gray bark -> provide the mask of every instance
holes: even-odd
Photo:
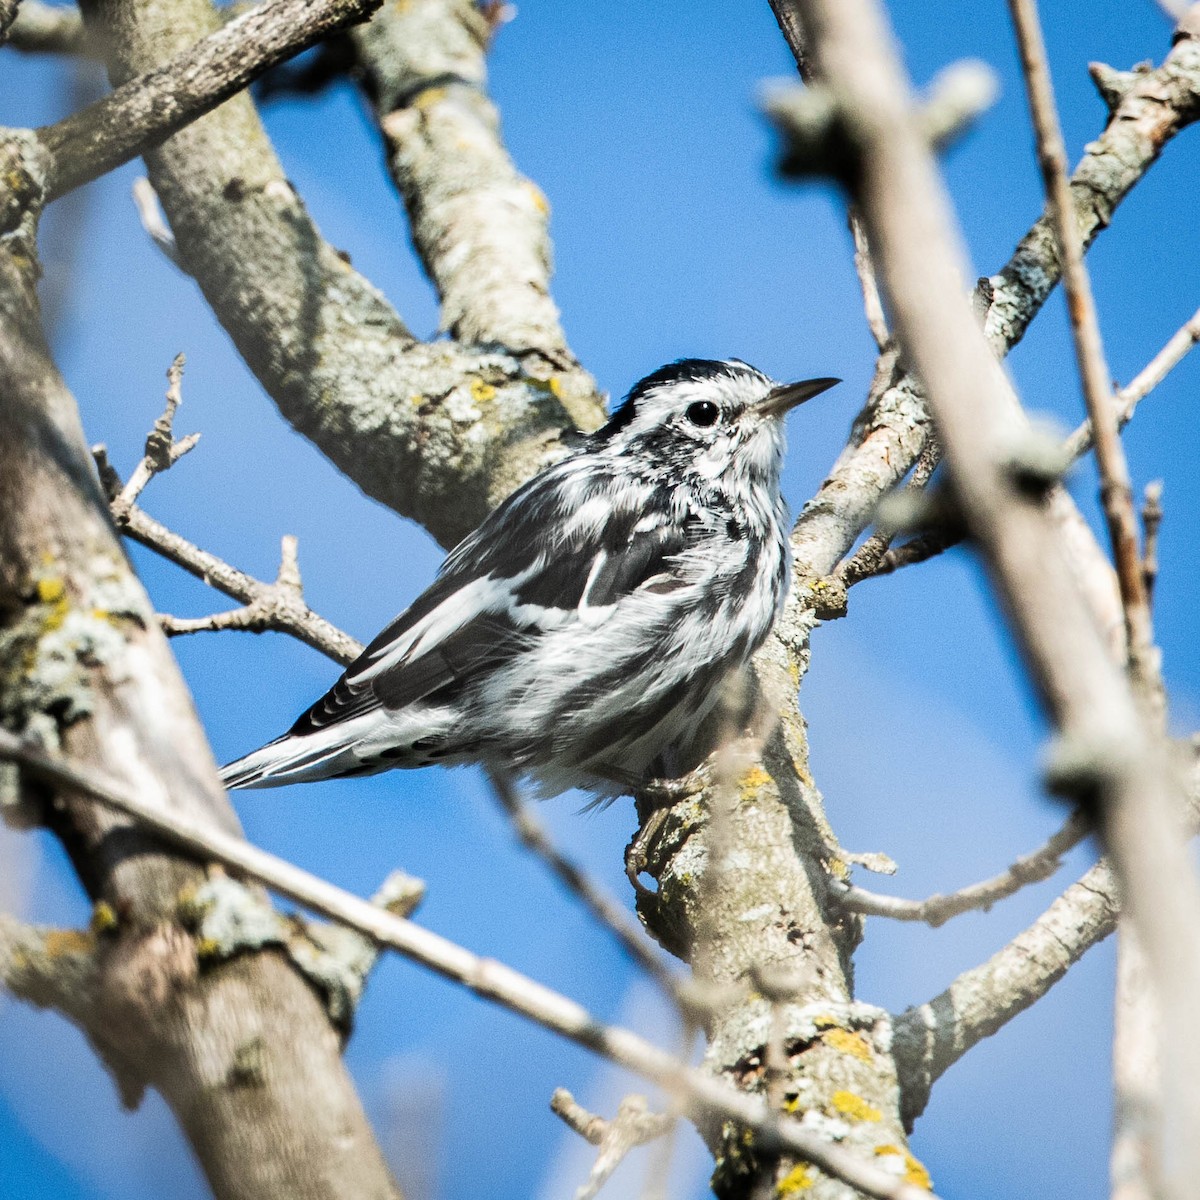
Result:
[[[39,788],[27,798],[65,842],[98,909],[102,933],[34,937],[14,960],[11,942],[0,955],[0,965],[25,967],[5,980],[35,1003],[53,1001],[87,1033],[131,1104],[145,1087],[157,1087],[177,1115],[218,1197],[239,1200],[286,1197],[398,1197],[340,1056],[340,1039],[311,986],[276,952],[239,954],[218,965],[206,959],[182,915],[186,900],[206,879],[199,864],[168,852],[124,819],[82,798]],[[116,536],[93,470],[73,399],[51,362],[41,331],[34,287],[37,203],[47,163],[31,137],[13,134],[3,144],[5,180],[20,182],[8,192],[10,217],[19,206],[19,219],[0,243],[0,719],[6,727],[95,767],[117,785],[200,824],[233,833],[238,829],[176,665]],[[50,963],[66,955],[72,969],[58,976],[58,997],[46,990]]]

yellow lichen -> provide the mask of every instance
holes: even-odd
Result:
[[[843,1053],[848,1054],[865,1062],[871,1061],[873,1054],[870,1046],[866,1039],[859,1033],[839,1028],[828,1029],[821,1037],[827,1045]]]
[[[196,948],[198,957],[202,959],[214,957],[221,951],[221,943],[214,938],[208,937],[198,939]]]
[[[905,1148],[895,1145],[889,1144],[874,1148],[874,1154],[878,1157],[898,1157],[903,1163],[905,1168],[904,1181],[915,1186],[928,1190],[932,1190],[932,1181],[928,1171],[923,1164]]]
[[[550,205],[545,195],[535,184],[528,180],[525,180],[527,187],[532,197],[535,206],[542,215],[549,215],[550,211]]]
[[[837,1090],[831,1098],[831,1106],[837,1113],[856,1121],[867,1122],[878,1122],[882,1120],[882,1112],[869,1104],[861,1097],[854,1093],[847,1090]]]
[[[65,587],[61,579],[50,577],[42,577],[37,582],[37,594],[42,603],[52,604],[62,599],[65,594]]]
[[[447,97],[447,87],[429,87],[419,92],[414,102],[417,109],[425,109],[433,107]]]
[[[478,402],[486,402],[492,400],[496,394],[496,388],[480,379],[475,379],[470,386],[470,392],[473,398]]]
[[[77,930],[66,929],[62,930],[53,930],[46,934],[44,941],[45,950],[48,957],[52,958],[89,953],[93,947],[93,939],[91,935]]]
[[[762,788],[771,782],[771,777],[761,766],[754,766],[745,773],[740,780],[738,786],[739,793],[743,799],[750,797]]]
[[[94,934],[100,935],[114,930],[118,924],[117,916],[111,905],[104,901],[99,901],[94,906],[90,922],[90,926]]]
[[[36,594],[42,604],[49,606],[49,610],[45,615],[42,622],[43,632],[50,633],[59,629],[67,618],[70,608],[69,600],[64,583],[60,578],[52,576],[43,576],[36,581]]]
[[[778,1184],[776,1189],[778,1197],[785,1197],[794,1195],[812,1187],[816,1181],[812,1170],[804,1164],[796,1164]]]

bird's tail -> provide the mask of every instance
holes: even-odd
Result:
[[[350,720],[302,735],[287,734],[220,768],[220,778],[228,789],[248,789],[273,787],[345,776],[372,773],[389,765],[364,752],[364,735],[369,731],[359,727],[359,720]]]

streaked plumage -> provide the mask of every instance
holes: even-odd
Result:
[[[779,490],[785,410],[836,382],[825,378],[783,388],[739,360],[681,360],[641,380],[609,421],[579,451],[542,471],[500,505],[448,556],[432,586],[376,637],[327,694],[300,717],[287,734],[223,769],[229,787],[263,787],[405,767],[480,762],[530,778],[545,795],[577,786],[608,796],[685,765],[695,732],[716,702],[722,680],[743,665],[765,639],[785,599],[790,569],[785,508]]]

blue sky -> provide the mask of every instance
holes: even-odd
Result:
[[[614,397],[656,365],[680,355],[739,356],[782,378],[835,374],[847,382],[793,417],[785,491],[794,510],[813,492],[841,446],[874,364],[838,198],[829,188],[785,186],[772,179],[772,137],[754,107],[762,81],[791,71],[767,5],[525,2],[494,48],[491,79],[512,154],[552,202],[559,305],[574,349]],[[127,195],[137,167],[127,167],[50,214],[43,238],[58,360],[80,403],[88,432],[127,473],[161,404],[165,369],[178,349],[189,355],[178,432],[203,431],[199,448],[143,497],[148,511],[243,569],[270,578],[283,532],[297,534],[309,603],[355,635],[368,638],[427,585],[441,557],[428,537],[365,498],[283,423],[187,280],[159,255],[141,231]],[[1063,817],[1037,785],[1045,731],[974,561],[964,552],[855,590],[849,618],[817,630],[801,704],[810,723],[814,772],[842,841],[853,850],[887,850],[902,868],[888,887],[916,897],[988,875],[1040,841]],[[553,1088],[567,1085],[584,1103],[610,1111],[628,1082],[586,1054],[394,958],[373,977],[347,1056],[370,1112],[415,1200],[562,1198],[582,1180],[589,1158],[546,1108]],[[430,886],[419,920],[473,949],[503,958],[609,1017],[661,1036],[667,1021],[625,960],[519,849],[475,774],[434,770],[238,796],[237,807],[252,840],[363,894],[399,865]],[[968,1056],[941,1081],[913,1142],[946,1200],[1041,1193],[1067,1200],[1100,1195],[1106,1179],[1112,952],[1094,950],[1046,1000]],[[0,999],[0,1196],[31,1200],[189,1200],[205,1190],[161,1101],[127,1116],[83,1040],[59,1020]],[[1040,191],[1004,3],[902,2],[892,13],[917,83],[964,55],[984,59],[1000,74],[1002,99],[945,164],[977,271],[996,271],[1040,209]],[[438,317],[360,102],[348,86],[313,100],[275,102],[267,119],[288,172],[327,237],[391,298],[414,331],[432,335]],[[1110,364],[1123,381],[1200,305],[1200,245],[1193,235],[1200,178],[1195,132],[1174,143],[1090,255]],[[1158,623],[1178,729],[1193,728],[1200,708],[1200,640],[1193,636],[1200,477],[1194,469],[1200,354],[1155,392],[1126,435],[1134,481],[1166,480]],[[227,760],[276,734],[337,675],[332,663],[284,637],[220,634],[174,643],[219,759]],[[858,994],[895,1010],[929,997],[1024,926],[1089,859],[1079,850],[1058,880],[935,932],[872,921],[856,962]],[[1121,67],[1166,53],[1171,28],[1152,0],[1098,0],[1090,6],[1046,5],[1047,35],[1071,157],[1103,126],[1103,108],[1084,71],[1093,58]],[[82,922],[85,902],[50,839],[0,832],[0,902],[43,920]],[[1026,405],[1073,427],[1082,408],[1057,295],[1010,363]],[[585,817],[569,796],[541,809],[556,838],[628,903],[620,856],[635,823],[628,801]],[[0,121],[43,124],[71,107],[63,69],[3,52]],[[136,548],[132,555],[159,609],[192,616],[225,606],[222,599]],[[707,1195],[704,1155],[684,1137],[674,1196]],[[1072,486],[1093,519],[1095,479],[1085,466]],[[608,1194],[637,1195],[640,1166],[634,1162]]]

